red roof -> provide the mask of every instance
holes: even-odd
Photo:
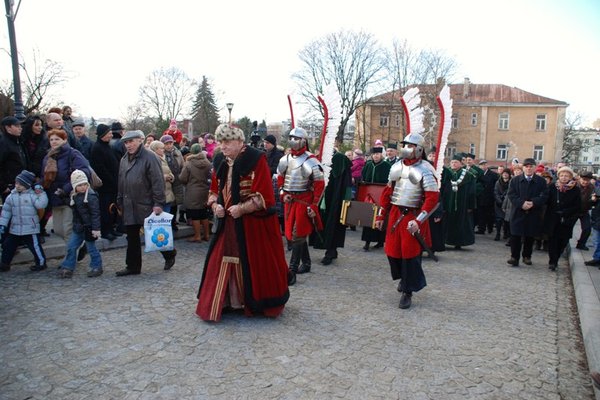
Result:
[[[511,87],[500,84],[478,84],[468,83],[469,93],[466,97],[462,94],[466,86],[463,84],[450,84],[451,97],[456,104],[477,103],[504,103],[541,104],[568,106],[568,103],[534,94],[515,87]],[[382,101],[388,103],[393,92],[389,92],[373,98],[373,101],[377,102]],[[430,92],[435,90],[435,85],[418,85],[421,92]],[[395,92],[395,97],[399,96],[398,92]]]

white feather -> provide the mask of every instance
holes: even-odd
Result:
[[[423,134],[424,130],[423,120],[424,116],[423,108],[420,106],[421,100],[418,87],[414,87],[407,90],[403,96],[403,99],[406,106],[405,110],[408,115],[410,123],[410,131],[406,134],[413,133]]]
[[[437,160],[437,164],[435,167],[438,177],[438,184],[441,185],[441,176],[444,164],[445,153],[448,141],[448,137],[451,130],[452,118],[452,108],[453,102],[450,96],[450,89],[448,85],[445,85],[442,89],[438,97],[440,101],[442,109],[444,113],[444,119],[439,122],[443,125],[441,132],[441,137],[438,148],[436,150],[438,155]]]
[[[324,139],[323,149],[321,157],[321,161],[324,171],[325,181],[325,185],[327,185],[332,163],[332,159],[334,152],[335,141],[339,127],[341,123],[342,113],[342,100],[336,85],[335,83],[329,83],[324,89],[322,97],[328,109],[328,122],[326,134]]]

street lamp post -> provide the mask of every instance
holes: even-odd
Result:
[[[22,101],[18,56],[17,50],[16,37],[14,25],[14,20],[16,16],[13,12],[12,7],[12,0],[5,0],[6,13],[11,53],[14,89],[14,101],[15,117],[21,121],[25,121],[24,109]]]
[[[226,106],[228,110],[229,114],[229,124],[231,124],[231,114],[234,104],[232,103],[226,103]]]

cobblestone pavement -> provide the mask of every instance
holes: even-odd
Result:
[[[477,244],[463,250],[438,253],[441,262],[423,261],[429,286],[413,296],[413,307],[407,311],[398,309],[399,297],[382,250],[361,251],[360,230],[347,233],[347,244],[334,264],[326,267],[318,263],[324,252],[312,250],[313,272],[299,276],[284,314],[279,319],[247,318],[239,314],[226,314],[220,324],[206,323],[195,317],[195,298],[207,245],[177,241],[178,255],[176,266],[166,273],[162,268],[162,256],[145,254],[142,275],[117,278],[113,273],[124,265],[124,248],[103,252],[105,275],[93,279],[85,277],[88,258],[80,264],[72,280],[56,279],[57,260],[52,260],[47,271],[30,273],[26,265],[18,265],[0,276],[0,358],[0,399],[434,399],[593,399],[593,395],[582,345],[568,267],[564,259],[558,273],[550,273],[544,253],[534,252],[534,265],[511,269],[506,262],[509,249],[489,236],[477,236]]]

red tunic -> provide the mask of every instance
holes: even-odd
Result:
[[[258,150],[246,147],[235,162],[244,162],[243,152],[252,153],[250,158],[258,157],[256,164],[240,176],[236,174],[239,170],[234,164],[230,182],[226,181],[230,169],[224,161],[218,171],[212,174],[211,192],[220,195],[219,203],[226,209],[232,205],[241,203],[254,196],[260,196],[265,209],[244,215],[237,219],[227,216],[220,220],[218,230],[213,239],[207,255],[198,297],[197,314],[205,321],[220,321],[222,309],[227,306],[243,307],[246,315],[261,313],[266,316],[275,317],[281,313],[289,297],[287,282],[287,267],[277,215],[268,211],[274,208],[275,202],[270,172],[264,154],[257,155]]]
[[[438,202],[439,192],[435,191],[424,191],[423,203],[420,209],[410,209],[396,226],[394,229],[394,226],[403,214],[400,207],[391,204],[391,197],[393,190],[392,186],[387,186],[384,190],[380,199],[380,203],[384,210],[389,215],[385,242],[384,248],[386,255],[394,258],[405,259],[413,258],[421,254],[423,250],[417,240],[411,235],[407,229],[408,221],[415,220],[421,211],[425,211],[430,212]],[[431,241],[428,220],[419,225],[420,232],[428,246],[431,246]]]
[[[319,202],[325,186],[323,180],[312,180],[307,187],[307,191],[299,193],[291,193],[285,192],[281,197],[282,203],[285,195],[289,193],[292,197],[292,201],[288,203],[284,203],[284,211],[285,233],[286,238],[291,241],[294,237],[305,237],[310,235],[315,228],[319,231],[323,230],[323,226],[318,207]],[[277,179],[279,188],[283,187],[285,177],[280,174]],[[313,220],[308,216],[307,207],[312,208],[316,215]],[[316,157],[312,155],[309,157]]]

